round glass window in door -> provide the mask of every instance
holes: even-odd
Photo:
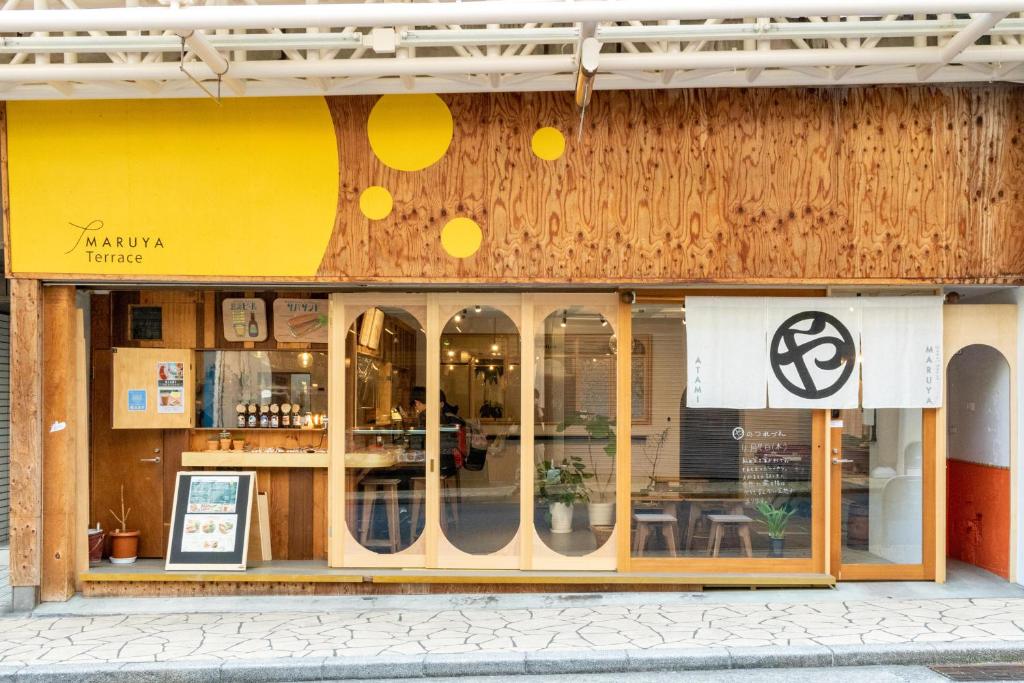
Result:
[[[352,536],[364,547],[378,553],[398,553],[413,545],[422,534],[426,494],[425,421],[425,399],[421,389],[426,381],[426,337],[421,325],[409,312],[397,308],[373,307],[356,317],[347,334],[345,353],[346,520]]]
[[[440,456],[441,526],[446,537],[453,546],[467,554],[486,555],[495,553],[511,543],[519,528],[520,512],[519,488],[521,402],[520,337],[515,323],[501,310],[487,306],[471,305],[452,316],[443,329],[440,346],[441,380]]]
[[[591,553],[606,543],[614,527],[615,474],[616,344],[611,324],[600,312],[582,307],[569,307],[552,312],[540,324],[536,341],[535,426],[535,527],[539,536],[549,548],[565,556],[581,556]]]

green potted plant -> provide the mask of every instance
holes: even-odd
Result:
[[[616,453],[616,436],[612,422],[608,416],[583,412],[576,412],[567,417],[557,428],[557,432],[564,432],[567,428],[577,426],[585,430],[587,437],[587,457],[591,473],[587,478],[593,480],[588,488],[588,514],[591,526],[614,526],[614,487],[615,475],[614,460]],[[602,470],[597,459],[600,452],[604,453],[611,461],[607,467]],[[605,444],[599,449],[595,449],[595,445],[602,442]]]
[[[580,457],[570,457],[557,464],[549,460],[543,460],[537,464],[536,475],[536,500],[548,503],[551,532],[558,534],[570,533],[572,529],[573,512],[575,503],[589,501],[589,494],[584,480],[594,477],[591,473],[585,472],[585,465]]]
[[[796,512],[790,509],[786,504],[776,507],[766,501],[761,500],[754,505],[756,509],[763,519],[759,521],[766,526],[769,537],[769,558],[780,558],[784,556],[784,539],[785,529],[791,516]]]

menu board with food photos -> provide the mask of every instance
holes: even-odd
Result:
[[[177,477],[166,566],[167,570],[245,570],[248,545],[248,530],[255,478],[255,472],[205,472],[178,472]]]

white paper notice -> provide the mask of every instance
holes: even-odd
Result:
[[[184,373],[183,362],[158,362],[156,367],[157,381],[157,413],[174,414],[180,414],[185,412]]]

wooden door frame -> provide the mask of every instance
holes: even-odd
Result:
[[[416,293],[375,292],[350,294],[332,293],[329,297],[328,391],[328,438],[329,448],[328,471],[328,566],[333,568],[352,567],[393,568],[429,568],[432,534],[436,532],[428,522],[420,538],[408,548],[396,554],[374,553],[362,547],[351,535],[346,521],[346,474],[345,469],[346,435],[345,422],[347,394],[347,374],[345,368],[349,320],[351,309],[381,306],[406,309],[425,308],[426,346],[425,350],[427,387],[426,470],[432,460],[436,461],[439,444],[436,431],[439,421],[438,377],[436,371],[432,376],[430,361],[432,350],[439,355],[438,340],[431,342],[431,311],[436,312],[436,303],[431,307],[432,294]],[[429,523],[432,507],[431,501],[438,493],[435,479],[428,475],[424,515]],[[357,555],[359,560],[356,564],[345,560]],[[415,546],[423,544],[422,551]],[[433,511],[436,516],[436,500]]]
[[[922,529],[921,562],[913,564],[900,564],[842,563],[842,463],[834,461],[842,459],[842,426],[830,426],[831,439],[829,472],[830,476],[830,573],[838,580],[921,580],[932,581],[936,579],[936,515],[938,470],[936,452],[937,409],[922,409]]]

